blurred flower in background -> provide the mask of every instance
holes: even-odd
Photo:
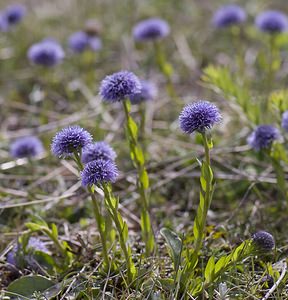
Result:
[[[288,19],[286,15],[280,11],[273,10],[269,10],[261,13],[256,17],[255,24],[258,29],[264,32],[270,33],[270,34],[283,32],[287,30],[288,28]]]
[[[96,36],[92,36],[83,31],[79,31],[74,33],[69,37],[68,42],[69,47],[76,53],[80,53],[86,50],[99,51],[102,47],[102,42],[100,38]]]
[[[32,63],[48,67],[54,66],[60,63],[61,63],[65,56],[65,55],[64,51],[62,47],[56,40],[49,38],[47,38],[31,46],[28,51],[28,58]]]
[[[212,23],[215,27],[220,28],[228,27],[234,25],[238,25],[246,21],[247,16],[245,10],[241,7],[237,5],[231,4],[229,5],[225,5],[219,8],[214,14],[212,19]]]
[[[8,6],[5,9],[0,12],[0,30],[3,31],[7,31],[9,30],[11,26],[18,24],[23,18],[26,14],[26,8],[24,5],[20,4],[12,4]]]
[[[156,98],[158,91],[156,85],[152,82],[146,80],[142,80],[140,81],[141,85],[141,92],[130,97],[130,100],[132,104],[138,104],[142,102],[152,100]]]
[[[28,136],[30,137],[25,137],[19,138],[13,142],[10,146],[10,155],[14,158],[20,158],[29,157],[29,158],[37,156],[43,153],[44,151],[43,145],[42,143],[37,137],[33,136]]]

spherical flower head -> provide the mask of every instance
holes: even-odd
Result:
[[[80,53],[88,49],[92,50],[93,51],[99,51],[102,47],[102,43],[100,38],[95,36],[91,36],[86,33],[87,32],[81,31],[79,31],[74,33],[69,37],[68,42],[69,46],[74,52],[79,53]]]
[[[130,97],[130,100],[132,104],[138,104],[142,102],[152,100],[156,98],[157,94],[158,93],[157,88],[154,83],[145,80],[141,80],[141,91],[140,93]]]
[[[65,158],[71,156],[75,152],[79,152],[86,146],[92,142],[92,137],[90,133],[79,126],[70,126],[63,129],[55,135],[52,141],[51,148],[52,153],[56,156],[60,158]]]
[[[170,31],[170,27],[166,21],[159,18],[152,18],[141,21],[134,26],[133,31],[133,36],[136,41],[146,41],[160,39],[165,37],[169,35]]]
[[[106,183],[111,183],[115,182],[117,177],[118,177],[118,170],[116,165],[113,161],[109,160],[99,159],[90,162],[86,164],[82,172],[81,173],[82,182],[83,186],[94,185],[96,185]]]
[[[23,253],[23,249],[22,244],[19,243],[15,245],[11,251],[7,254],[7,262],[17,267],[20,267],[20,255],[22,259],[26,265],[27,265],[33,269],[37,269],[37,263],[34,257],[33,258],[35,250],[36,251],[40,251],[45,253],[49,252],[44,243],[38,238],[34,237],[30,237],[28,243],[26,247],[26,251],[28,252],[25,256]]]
[[[259,231],[252,235],[252,240],[254,245],[260,250],[266,251],[270,251],[274,249],[275,245],[274,237],[269,233],[264,231]]]
[[[83,147],[82,155],[81,159],[84,164],[86,164],[92,161],[100,159],[106,160],[110,160],[114,161],[116,157],[116,154],[112,147],[104,141],[100,141],[92,144],[87,145],[84,149]]]
[[[3,11],[1,12],[0,10],[0,31],[3,32],[7,32],[9,29],[9,25],[6,17]]]
[[[247,16],[245,10],[241,7],[237,5],[231,4],[229,5],[225,5],[219,8],[214,14],[212,20],[213,25],[218,28],[222,28],[240,24],[244,22],[245,22]]]
[[[288,110],[284,112],[282,116],[282,121],[281,125],[283,129],[287,132],[288,132]]]
[[[13,25],[18,23],[22,20],[26,13],[26,8],[24,5],[18,4],[11,4],[13,5],[9,5],[4,11],[4,14],[7,20],[7,22],[9,25]]]
[[[122,71],[106,76],[102,81],[100,87],[100,95],[104,101],[111,102],[115,102],[120,101],[133,96],[141,92],[141,84],[138,78],[134,73],[127,71]]]
[[[273,10],[268,10],[270,11],[265,11],[261,13],[256,17],[255,24],[258,29],[264,32],[270,33],[271,34],[276,33],[280,33],[286,31],[288,27],[288,21],[287,16],[283,13],[279,11]]]
[[[248,138],[247,141],[250,146],[257,151],[259,151],[263,149],[271,147],[272,143],[276,140],[280,138],[280,135],[279,130],[271,125],[261,125],[256,128]]]
[[[28,53],[28,58],[32,63],[40,65],[47,67],[51,67],[61,63],[65,56],[65,55],[64,51],[59,43],[54,40],[50,39],[45,39],[40,42],[33,45],[29,48]]]
[[[212,128],[214,124],[218,123],[223,119],[218,109],[215,105],[210,102],[206,101],[199,101],[194,103],[186,105],[180,114],[179,119],[180,127],[182,131],[188,134],[192,134],[195,131],[202,133],[207,130]]]
[[[35,157],[43,153],[44,151],[43,145],[42,143],[37,137],[33,136],[27,136],[29,137],[24,137],[16,139],[10,146],[10,155],[14,158],[26,158],[24,157],[30,158]]]

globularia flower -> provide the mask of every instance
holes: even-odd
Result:
[[[164,38],[165,37],[170,34],[170,28],[167,22],[166,21],[159,18],[152,18],[141,21],[134,26],[133,31],[133,36],[136,41],[146,41]]]
[[[130,100],[132,104],[137,104],[143,102],[143,101],[152,100],[157,97],[157,89],[154,83],[151,82],[146,80],[141,80],[141,91],[140,93],[130,97]]]
[[[288,28],[288,20],[286,15],[280,11],[273,10],[269,10],[261,13],[256,17],[255,24],[258,28],[260,30],[264,32],[273,33],[278,33],[286,31]]]
[[[61,63],[65,56],[65,55],[64,51],[59,43],[52,39],[44,39],[42,41],[31,46],[28,51],[28,57],[29,59],[32,63],[40,65],[49,67],[54,66],[60,63]]]
[[[106,76],[102,81],[100,87],[100,95],[104,101],[111,102],[115,102],[120,101],[125,99],[141,92],[141,84],[138,78],[134,73],[127,71],[119,71],[119,72]]]
[[[108,160],[98,159],[99,160],[92,161],[85,165],[84,169],[81,173],[82,183],[84,186],[91,185],[95,185],[105,183],[115,182],[118,175],[118,170],[116,165],[112,160]]]
[[[70,126],[63,129],[55,135],[52,142],[51,149],[52,153],[56,156],[60,158],[62,157],[64,158],[70,156],[75,152],[79,152],[83,148],[92,142],[92,137],[90,133],[79,126]]]
[[[194,131],[203,132],[208,129],[212,129],[213,125],[221,121],[222,117],[217,107],[213,104],[207,101],[199,101],[194,103],[186,105],[180,114],[179,119],[180,127],[182,131],[188,134],[192,134]]]
[[[282,116],[282,122],[281,124],[283,129],[288,132],[288,110],[284,112]]]
[[[69,38],[68,43],[70,48],[75,52],[80,53],[84,51],[85,50],[89,49],[93,51],[97,51],[101,49],[102,45],[101,39],[99,37],[93,36],[88,35],[85,31],[80,31],[73,33]]]
[[[24,5],[18,4],[13,4],[11,5],[10,5],[5,9],[3,13],[7,21],[8,25],[13,25],[18,23],[22,20],[26,13],[26,8]]]
[[[280,138],[280,135],[279,130],[271,125],[261,125],[256,128],[248,138],[247,141],[249,145],[257,151],[270,147],[274,141]]]
[[[27,136],[29,137],[25,137],[19,138],[13,142],[10,146],[10,155],[14,158],[34,157],[39,155],[43,153],[44,151],[43,145],[42,143],[37,137],[33,136]]]
[[[104,141],[100,141],[92,144],[87,145],[82,151],[82,162],[86,164],[92,161],[100,159],[106,160],[110,160],[114,161],[116,157],[116,153],[115,152],[109,144]]]
[[[221,7],[214,13],[212,21],[213,25],[218,28],[229,27],[227,26],[236,25],[245,22],[246,18],[246,13],[244,9],[237,5],[231,4],[229,5],[225,5]]]
[[[275,247],[275,243],[274,238],[270,233],[263,231],[259,231],[252,235],[252,239],[254,244],[259,250],[270,251]]]
[[[30,237],[27,245],[26,248],[27,253],[24,254],[22,244],[16,244],[13,248],[7,255],[7,262],[17,267],[20,267],[24,265],[28,266],[33,269],[37,269],[38,264],[37,263],[36,259],[34,257],[34,252],[36,251],[40,251],[45,253],[49,252],[44,243],[38,238],[34,237]]]

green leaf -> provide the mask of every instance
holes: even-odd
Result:
[[[204,275],[205,277],[205,281],[207,282],[211,282],[214,276],[215,272],[215,259],[213,255],[209,258],[209,259],[206,266],[204,274],[206,275]]]
[[[149,177],[147,172],[146,169],[143,169],[141,173],[141,175],[140,180],[143,185],[143,186],[145,190],[149,188]]]
[[[7,291],[21,296],[28,297],[31,299],[34,292],[43,292],[54,285],[53,281],[45,277],[38,275],[34,275],[36,276],[24,276],[14,281],[8,286]]]
[[[52,233],[55,238],[58,238],[58,230],[56,224],[52,223],[51,226]]]
[[[131,134],[133,139],[136,140],[137,140],[138,134],[138,129],[137,125],[133,119],[129,116],[127,121],[127,125],[129,129],[129,133]]]
[[[182,241],[175,232],[174,232],[167,228],[162,228],[160,231],[160,233],[165,239],[168,247],[171,253],[171,257],[174,264],[174,269],[177,274],[180,264],[181,260],[182,246]]]
[[[43,229],[43,226],[35,223],[29,222],[28,222],[24,224],[26,225],[25,226],[32,231],[39,231]]]
[[[228,259],[227,261],[227,256],[222,256],[217,262],[215,265],[215,271],[216,275],[217,273],[222,271],[223,270],[224,272],[224,268],[228,265],[226,264],[230,261]]]

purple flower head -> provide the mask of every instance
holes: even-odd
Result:
[[[93,51],[97,51],[101,49],[102,45],[101,39],[97,37],[89,36],[86,32],[82,31],[79,31],[74,33],[69,37],[68,42],[69,46],[74,52],[79,53],[83,52],[84,50],[89,49]]]
[[[42,143],[37,137],[33,136],[28,136],[30,137],[25,137],[19,138],[13,142],[10,146],[10,155],[14,158],[34,157],[39,155],[43,153],[44,151],[43,145]]]
[[[275,247],[275,243],[274,238],[270,233],[263,231],[259,231],[252,235],[252,240],[254,245],[260,250],[267,251],[271,251]]]
[[[128,97],[130,97],[141,92],[141,84],[138,78],[134,73],[127,71],[121,71],[108,76],[107,76],[102,80],[100,88],[100,95],[104,101],[111,102],[115,102],[123,100]]]
[[[11,251],[7,254],[7,262],[17,267],[21,267],[21,260],[26,265],[33,269],[37,269],[38,264],[37,263],[36,259],[34,257],[34,252],[36,251],[40,251],[45,253],[49,252],[44,243],[38,238],[34,237],[30,237],[28,243],[26,247],[26,252],[28,252],[24,254],[22,244],[19,243],[15,245]]]
[[[130,100],[132,104],[137,104],[143,102],[143,101],[152,100],[157,97],[157,92],[158,92],[156,87],[155,84],[149,81],[143,80],[141,80],[141,92],[130,97]]]
[[[286,31],[288,28],[288,21],[287,16],[283,13],[279,11],[273,10],[269,10],[261,13],[256,17],[255,24],[258,29],[264,32],[267,32],[272,34],[274,33],[278,33]]]
[[[11,4],[13,5],[9,5],[4,11],[4,15],[9,25],[13,25],[18,23],[22,20],[26,13],[26,8],[24,5],[18,4]]]
[[[282,116],[282,121],[281,125],[284,130],[288,132],[288,110],[284,112]]]
[[[92,137],[90,133],[79,126],[71,126],[64,128],[54,136],[51,146],[51,150],[54,155],[60,158],[65,158],[71,156],[75,152],[79,152],[83,148],[92,142]]]
[[[81,173],[82,182],[83,186],[92,185],[96,185],[104,183],[115,182],[117,177],[118,177],[118,170],[116,164],[111,160],[107,160],[99,159],[90,162],[86,164],[82,172]]]
[[[218,28],[228,27],[233,25],[237,25],[242,23],[245,22],[247,16],[245,10],[241,7],[237,5],[231,4],[229,5],[225,5],[219,8],[214,14],[212,20],[213,25]]]
[[[280,138],[280,135],[279,130],[271,125],[260,125],[254,130],[248,138],[247,141],[249,145],[257,151],[270,147],[274,141]]]
[[[152,18],[141,21],[134,26],[133,31],[133,36],[136,41],[146,41],[164,38],[165,37],[170,34],[170,28],[167,22],[166,21],[159,18]]]
[[[28,51],[28,58],[32,63],[48,67],[54,66],[60,63],[61,63],[65,56],[64,50],[62,48],[60,44],[56,41],[52,39],[45,39],[35,44],[30,47]]]
[[[180,114],[179,119],[180,127],[182,131],[188,134],[191,134],[195,131],[204,132],[208,129],[212,128],[214,124],[218,123],[223,119],[217,107],[213,104],[207,101],[199,101],[194,103],[186,105]]]
[[[84,149],[83,147],[82,156],[82,162],[86,164],[92,161],[100,159],[106,160],[110,160],[114,161],[116,157],[116,154],[112,147],[104,141],[100,141],[92,144],[87,145]]]

